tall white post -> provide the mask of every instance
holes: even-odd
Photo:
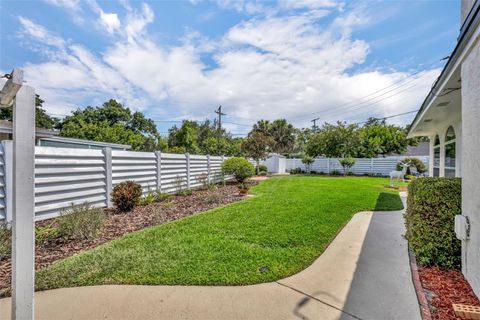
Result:
[[[428,169],[429,177],[433,177],[434,175],[434,151],[435,139],[435,135],[431,135],[429,138],[429,164]]]
[[[443,136],[440,136],[440,166],[439,171],[440,169],[439,177],[444,177],[445,175],[445,137],[443,132]]]
[[[13,114],[13,191],[12,199],[13,205],[13,233],[12,244],[13,248],[12,257],[12,319],[34,319],[34,274],[35,270],[34,259],[35,253],[34,216],[34,165],[35,131],[35,92],[33,87],[27,86],[22,86],[17,93],[14,101]]]
[[[111,192],[113,191],[112,172],[112,151],[111,147],[104,147],[103,150],[105,165],[105,180],[106,198],[107,206],[108,208],[112,208],[113,206],[111,198]]]

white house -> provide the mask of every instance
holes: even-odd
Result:
[[[422,136],[430,136],[430,176],[446,177],[453,176],[462,177],[462,214],[456,226],[457,230],[463,230],[466,235],[462,241],[462,271],[477,295],[480,296],[480,26],[480,0],[462,0],[461,7],[461,14],[462,24],[457,44],[446,65],[423,103],[410,128],[409,137]]]

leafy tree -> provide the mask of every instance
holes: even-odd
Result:
[[[49,129],[51,130],[57,127],[59,123],[59,119],[48,115],[43,107],[44,99],[43,101],[37,93],[35,96],[35,106],[36,108],[35,113],[36,127],[41,128]],[[5,120],[12,121],[13,117],[13,107],[9,107],[7,108],[0,108],[0,119]]]
[[[310,173],[311,169],[311,166],[314,162],[314,158],[311,157],[307,155],[305,155],[302,159],[302,163],[305,164],[307,173]]]
[[[248,136],[242,143],[241,147],[244,152],[246,156],[250,157],[256,161],[257,174],[259,174],[259,164],[260,160],[265,160],[268,154],[269,149],[273,142],[271,137],[264,134],[264,133],[257,131],[252,131]]]
[[[353,158],[349,157],[345,158],[344,158],[339,161],[341,165],[342,166],[344,171],[344,175],[347,175],[349,171],[354,165],[356,162],[357,161]]]
[[[374,157],[378,155],[401,154],[407,150],[407,146],[417,143],[417,141],[407,139],[406,136],[407,132],[404,128],[394,125],[388,125],[383,122],[380,122],[370,119],[363,127],[359,129],[359,133],[361,140],[361,148],[360,152],[362,157]]]
[[[251,132],[257,132],[262,134],[271,138],[271,145],[269,146],[272,152],[281,154],[285,154],[293,152],[295,144],[295,128],[284,119],[278,119],[270,123],[268,120],[260,120],[255,124],[254,124]]]
[[[272,151],[281,154],[288,153],[292,152],[295,144],[295,128],[284,119],[279,119],[272,122],[269,132],[270,136],[273,140]]]
[[[290,156],[300,156],[304,154],[305,154],[307,144],[309,140],[314,133],[312,129],[308,128],[303,128],[299,129],[295,128],[295,133],[294,131],[295,139],[295,144]]]
[[[131,145],[133,150],[151,151],[158,150],[165,150],[167,147],[166,143],[158,132],[154,122],[150,119],[145,118],[143,114],[139,112],[132,112],[117,101],[111,99],[103,104],[101,107],[88,107],[84,109],[78,109],[64,119],[59,125],[61,136],[97,141],[101,141]]]
[[[321,156],[342,158],[356,155],[361,141],[357,129],[358,129],[357,125],[352,124],[348,125],[344,122],[339,121],[336,125],[325,123],[319,131],[311,137],[307,144],[306,151],[307,154],[313,157]]]

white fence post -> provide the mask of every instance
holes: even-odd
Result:
[[[111,147],[104,147],[103,150],[105,165],[105,179],[107,207],[109,208],[113,207],[111,199],[111,193],[113,189],[112,182],[112,151]]]
[[[23,85],[15,96],[13,111],[13,189],[12,201],[13,207],[12,262],[12,319],[34,319],[34,278],[35,266],[34,262],[35,252],[35,192],[34,187],[35,171],[35,91],[33,87]]]
[[[156,167],[157,175],[157,182],[156,180],[157,190],[159,190],[161,193],[161,151],[155,151],[156,159],[156,163],[157,169]]]
[[[327,158],[327,174],[330,174],[330,158]]]
[[[3,146],[4,158],[4,172],[5,176],[4,178],[5,184],[4,188],[5,196],[5,216],[7,223],[12,222],[13,202],[13,145],[13,141],[9,140],[2,141]]]
[[[190,177],[190,154],[188,153],[185,154],[186,160],[186,171],[187,177],[187,189],[190,189],[191,184]]]
[[[369,159],[371,160],[370,163],[370,168],[371,174],[374,174],[374,158]]]
[[[207,182],[209,186],[211,182],[211,172],[210,159],[210,155],[205,156],[207,157]]]

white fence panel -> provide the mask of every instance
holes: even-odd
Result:
[[[161,191],[168,193],[179,191],[179,189],[186,189],[188,185],[187,182],[187,156],[184,154],[175,154],[161,153]]]
[[[356,158],[356,164],[351,168],[351,172],[358,175],[369,174],[373,174],[385,176],[388,176],[389,172],[396,170],[396,164],[401,160],[407,157],[403,156],[397,157],[375,158]],[[343,168],[340,163],[340,159],[336,158],[316,158],[310,169],[317,172],[330,173],[335,170],[343,172]],[[293,159],[286,159],[286,173],[293,169],[299,168],[304,171],[307,169],[300,159],[297,158]],[[428,156],[415,157],[419,159],[428,167]]]
[[[113,187],[122,182],[128,180],[134,180],[142,186],[142,190],[144,194],[157,189],[157,161],[155,153],[147,152],[138,152],[128,151],[112,150],[112,187]]]
[[[61,210],[75,204],[75,205],[87,202],[95,206],[103,207],[107,205],[106,188],[105,157],[102,150],[74,149],[70,149],[47,147],[35,147],[35,210],[36,220],[41,220],[57,216]]]

